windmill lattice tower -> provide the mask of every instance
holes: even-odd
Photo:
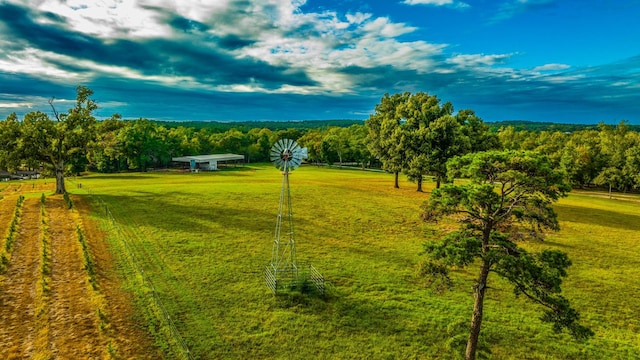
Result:
[[[302,159],[307,157],[307,149],[299,147],[297,143],[290,139],[282,139],[275,143],[270,152],[270,158],[276,167],[282,171],[282,184],[271,259],[271,263],[267,266],[265,274],[266,283],[275,295],[279,289],[295,286],[300,276],[300,271],[296,257],[296,245],[294,235],[294,226],[289,178],[289,173],[301,165]],[[324,293],[324,278],[309,264],[309,278],[322,293]]]

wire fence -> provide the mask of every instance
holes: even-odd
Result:
[[[117,220],[113,215],[107,203],[90,189],[82,187],[85,192],[104,209],[105,215],[111,224],[115,237],[120,243],[130,261],[131,267],[149,290],[153,304],[159,311],[161,316],[158,320],[162,322],[164,321],[170,330],[171,336],[175,343],[180,347],[179,352],[183,354],[186,359],[194,359],[194,358],[163,303],[150,278],[146,274],[141,265],[141,261],[136,254],[133,244],[127,240],[127,237],[120,227]]]

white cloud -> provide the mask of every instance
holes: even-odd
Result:
[[[560,71],[568,69],[572,66],[564,64],[563,64],[546,64],[544,65],[536,67],[532,70],[538,72],[547,71]]]
[[[33,103],[28,102],[8,103],[9,102],[6,103],[0,102],[0,108],[25,108],[23,107],[31,108],[33,105]]]
[[[79,78],[78,74],[60,69],[59,67],[50,63],[47,59],[61,59],[62,56],[54,53],[46,52],[37,49],[29,48],[21,51],[14,51],[8,54],[4,58],[0,58],[0,72],[4,72],[16,74],[25,74],[44,78],[66,80],[74,80]],[[69,61],[74,59],[65,59]]]
[[[480,54],[462,54],[460,55],[456,55],[447,60],[447,62],[461,68],[466,68],[489,67],[503,63],[513,55],[511,54],[494,54],[490,55]]]
[[[36,8],[41,11],[55,14],[64,18],[71,29],[82,33],[103,38],[124,37],[135,38],[161,37],[170,35],[170,27],[162,23],[161,19],[155,11],[140,6],[137,1],[125,0],[70,0],[66,1],[48,0],[42,0],[37,2]],[[45,17],[40,17],[37,21],[43,23],[51,22]]]
[[[446,6],[463,9],[464,8],[468,8],[471,6],[468,4],[463,2],[452,0],[405,0],[403,3],[407,5],[421,5],[442,6]]]
[[[578,74],[576,75],[571,75],[561,76],[557,75],[549,76],[544,77],[543,80],[544,80],[551,83],[562,83],[571,82],[579,80],[586,78],[586,76],[582,74]]]
[[[312,91],[329,93],[351,91],[360,79],[354,75],[347,75],[341,70],[352,66],[367,69],[386,66],[402,70],[410,70],[425,72],[434,69],[433,57],[441,54],[445,45],[427,43],[423,41],[401,42],[398,37],[412,32],[417,29],[401,23],[395,23],[385,17],[374,17],[370,14],[363,13],[349,14],[345,16],[346,21],[341,20],[335,12],[311,13],[303,13],[294,10],[289,13],[280,13],[282,17],[276,20],[284,26],[254,29],[259,40],[250,47],[237,50],[236,55],[241,58],[248,57],[265,61],[275,66],[282,66],[302,70],[313,80],[321,85],[313,87],[296,87],[283,85],[279,91]],[[287,32],[286,29],[296,29],[297,26],[314,30],[305,32]]]
[[[404,24],[400,23],[392,23],[388,18],[380,17],[372,21],[364,24],[363,30],[370,34],[379,35],[391,38],[400,36],[405,34],[410,33],[417,29],[413,27],[409,27]]]
[[[346,17],[350,24],[360,24],[372,17],[372,14],[358,12],[355,14],[346,14]]]

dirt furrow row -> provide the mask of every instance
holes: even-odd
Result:
[[[51,350],[54,357],[62,359],[101,358],[106,346],[98,328],[97,310],[95,305],[91,303],[91,295],[87,283],[87,275],[83,267],[83,255],[78,240],[74,219],[61,196],[53,196],[47,199],[47,210],[50,216],[49,231],[52,255],[51,262],[51,288],[49,309]]]
[[[13,195],[9,196],[4,196],[0,201],[0,253],[5,244],[5,238],[9,224],[14,216],[14,212],[16,201],[18,197],[17,195]]]
[[[40,264],[40,206],[38,199],[32,198],[24,201],[18,235],[15,241],[14,248],[10,263],[0,285],[0,345],[0,358],[5,359],[26,358],[31,357],[34,351],[33,345],[35,328],[34,313],[34,307],[35,289],[39,278]]]
[[[21,193],[22,184],[11,184],[6,187],[0,192],[0,195],[6,196],[11,195],[16,195]]]

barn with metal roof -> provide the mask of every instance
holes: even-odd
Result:
[[[237,164],[239,160],[244,164],[245,155],[229,154],[211,154],[208,155],[184,156],[172,158],[172,161],[176,163],[189,164],[189,168],[191,171],[200,170],[216,170],[219,168],[219,164],[226,164],[230,162]]]

